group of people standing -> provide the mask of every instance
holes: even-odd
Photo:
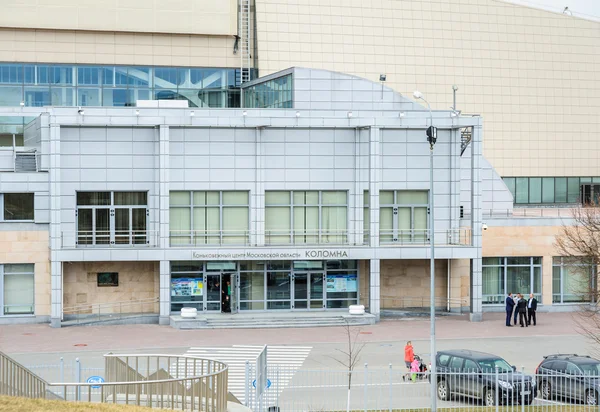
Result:
[[[524,298],[522,294],[517,294],[513,297],[513,293],[508,293],[506,300],[506,326],[510,327],[517,324],[517,316],[521,327],[528,327],[533,322],[534,327],[537,323],[536,317],[537,301],[532,293],[530,294],[528,300]],[[513,325],[511,325],[511,317],[513,321]]]

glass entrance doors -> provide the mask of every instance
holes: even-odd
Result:
[[[294,291],[293,293],[294,299],[292,309],[300,310],[317,309],[323,309],[323,295],[324,273],[309,273],[295,273],[293,276],[293,287]]]
[[[212,312],[236,313],[238,308],[237,289],[237,274],[224,272],[217,274],[207,274],[205,277],[205,283],[207,287],[205,310]]]

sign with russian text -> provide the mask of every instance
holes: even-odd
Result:
[[[327,274],[327,284],[326,288],[328,293],[336,293],[357,292],[357,274]]]

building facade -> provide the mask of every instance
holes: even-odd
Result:
[[[439,306],[447,309],[468,308],[476,320],[483,311],[503,310],[501,301],[507,292],[535,293],[546,310],[572,310],[588,300],[584,289],[594,280],[595,267],[562,257],[553,244],[564,223],[572,223],[570,208],[597,198],[600,181],[593,130],[597,127],[600,23],[492,0],[473,0],[459,5],[436,2],[374,2],[352,6],[333,0],[315,6],[306,1],[246,0],[184,5],[170,2],[76,6],[58,0],[41,4],[31,1],[8,5],[0,20],[0,204],[4,213],[0,228],[0,322],[50,321],[57,325],[72,308],[112,302],[151,300],[162,320],[185,304],[216,311],[216,286],[234,285],[234,310],[336,310],[358,301],[378,315],[386,309],[428,305],[428,162],[420,145],[429,112],[402,96],[418,88],[433,106],[433,121],[441,127],[436,164],[436,239],[442,239],[437,266]],[[486,122],[484,140],[481,118],[463,113],[480,113]],[[458,86],[454,102],[452,85]]]

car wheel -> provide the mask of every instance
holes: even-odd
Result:
[[[450,396],[448,384],[444,379],[438,381],[437,388],[437,394],[439,399],[445,401],[449,400]]]
[[[495,390],[491,388],[489,388],[485,390],[484,395],[484,404],[489,407],[491,406],[495,406],[496,404],[496,399]]]
[[[588,405],[598,405],[598,395],[596,391],[594,390],[588,390],[587,392],[586,390],[585,403]]]
[[[540,388],[541,396],[544,400],[549,400],[552,398],[551,387],[550,383],[547,381],[542,381]]]

